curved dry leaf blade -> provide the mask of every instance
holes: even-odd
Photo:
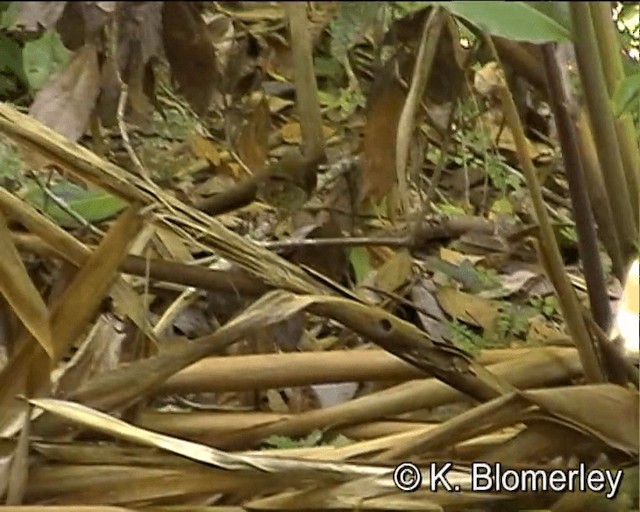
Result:
[[[230,470],[250,470],[271,473],[282,473],[291,471],[314,472],[347,476],[377,476],[390,473],[391,468],[380,466],[372,466],[281,458],[264,455],[231,454],[208,446],[143,429],[107,414],[74,402],[55,399],[31,399],[30,403],[39,408],[80,425],[132,442],[154,447],[209,465]]]
[[[637,391],[633,391],[613,384],[587,385],[553,389],[522,392],[522,396],[529,400],[548,412],[569,422],[581,431],[586,432],[602,440],[610,446],[636,457],[639,451],[639,433],[640,403]],[[615,417],[619,421],[612,421]]]
[[[273,291],[262,297],[241,314],[210,335],[199,339],[195,343],[166,350],[155,356],[134,362],[126,366],[98,376],[71,394],[72,398],[94,406],[103,408],[119,406],[156,389],[171,376],[212,352],[223,349],[251,331],[264,328],[274,323],[281,322],[308,306],[312,298],[302,297],[295,301],[296,296],[280,291]]]
[[[67,465],[59,464],[37,468],[32,474],[30,482],[30,491],[26,499],[34,497],[41,503],[51,500],[59,504],[83,503],[83,507],[76,512],[115,512],[125,510],[106,507],[99,509],[88,507],[87,504],[101,504],[107,501],[112,504],[165,503],[169,500],[186,503],[200,496],[210,496],[221,493],[227,494],[242,488],[250,488],[256,493],[271,492],[278,484],[276,475],[258,475],[254,472],[230,472],[191,463],[178,468],[160,463],[152,466],[129,465],[119,462],[109,464],[100,461],[87,465]],[[243,512],[244,509],[224,508],[224,512]],[[74,508],[68,507],[63,512],[74,512]],[[38,512],[31,509],[22,512]],[[49,512],[48,506],[43,512]],[[188,506],[186,510],[194,510]],[[197,506],[196,510],[203,510]]]
[[[28,486],[29,450],[30,424],[30,418],[26,414],[24,417],[24,424],[18,439],[11,466],[11,472],[8,481],[6,500],[7,505],[19,504],[23,502]]]
[[[69,345],[79,337],[98,310],[100,305],[118,276],[119,266],[127,255],[130,245],[140,230],[144,219],[139,213],[139,206],[133,205],[123,213],[112,227],[96,250],[89,258],[66,290],[62,297],[53,307],[53,330],[55,334],[56,342],[55,352],[57,356],[63,355],[67,350]]]
[[[0,291],[16,314],[25,326],[47,353],[52,357],[53,351],[49,311],[43,300],[28,274],[12,241],[4,216],[0,215]]]
[[[86,127],[97,100],[100,84],[100,73],[96,48],[91,44],[87,44],[75,53],[65,68],[39,91],[28,113],[47,126],[73,141],[77,140],[83,133]]]

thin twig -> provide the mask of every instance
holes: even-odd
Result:
[[[117,119],[118,129],[122,139],[124,147],[138,174],[147,181],[151,181],[149,174],[132,147],[124,119],[126,106],[128,97],[128,87],[122,80],[118,69],[116,72],[120,86],[120,92],[117,110]]]

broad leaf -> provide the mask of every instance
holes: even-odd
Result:
[[[640,109],[640,73],[636,73],[626,77],[619,83],[613,98],[616,116],[619,116],[624,113]]]
[[[456,1],[452,2],[433,2],[450,11],[454,15],[465,19],[490,34],[514,40],[538,43],[557,41],[564,41],[570,39],[570,31],[564,26],[531,5],[525,2],[497,2],[475,1]]]
[[[66,203],[69,208],[87,221],[93,223],[108,219],[124,209],[126,204],[120,199],[94,187],[85,189],[70,182],[61,182],[50,187],[51,192]],[[66,211],[45,195],[39,187],[34,187],[25,194],[25,200],[37,208],[41,209],[57,223],[64,227],[78,227],[78,222],[69,215]]]
[[[65,65],[68,59],[68,52],[62,43],[59,35],[55,31],[51,30],[44,33],[42,37],[25,44],[22,57],[23,61],[23,70],[31,90],[39,90],[46,82],[50,76]]]

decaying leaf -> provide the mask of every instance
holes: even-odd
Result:
[[[491,96],[491,78],[476,72],[477,52],[462,50],[459,20],[448,13],[425,92],[407,104],[409,161],[414,181],[404,197],[413,209],[426,192],[433,212],[423,218],[384,218],[379,198],[393,211],[398,124],[425,20],[434,7],[420,4],[345,6],[356,15],[348,22],[327,27],[337,8],[334,3],[312,3],[307,8],[323,119],[326,141],[326,159],[308,158],[300,149],[300,93],[286,77],[301,62],[286,42],[286,9],[249,2],[89,2],[0,4],[0,25],[10,24],[0,41],[27,34],[20,86],[33,90],[46,83],[29,116],[0,103],[0,129],[25,156],[38,156],[91,186],[71,196],[55,175],[38,189],[40,201],[30,204],[18,167],[35,167],[26,157],[15,165],[0,139],[0,205],[9,225],[0,224],[0,437],[0,501],[13,505],[136,509],[172,506],[294,510],[343,510],[554,509],[545,493],[478,493],[469,488],[469,461],[497,460],[515,467],[564,467],[601,460],[620,468],[637,463],[638,396],[631,386],[581,386],[587,372],[565,329],[552,286],[535,262],[529,192],[522,184],[502,110]],[[457,460],[460,467],[446,474],[464,493],[398,493],[391,475],[398,460]],[[575,259],[570,210],[561,173],[549,163],[544,193],[567,241],[567,256]],[[54,34],[73,58],[60,75],[49,78],[55,67],[33,65]],[[136,158],[151,171],[149,181],[117,166]],[[608,377],[638,385],[636,369],[621,365]],[[69,207],[93,224],[66,223],[57,214]],[[83,134],[98,95],[100,104],[82,146],[70,140]],[[337,59],[354,64],[348,77],[341,75]],[[9,22],[20,6],[25,30]],[[366,111],[350,87],[356,85],[367,98]],[[109,217],[128,203],[133,207],[113,223]],[[381,14],[377,19],[358,19],[362,9]],[[502,61],[512,62],[501,49],[510,41],[495,41]],[[50,350],[39,338],[50,323]],[[528,124],[553,143],[556,135],[533,126]],[[564,261],[566,271],[580,271],[574,261]],[[465,89],[474,72],[478,88]],[[586,284],[572,283],[585,298]],[[23,47],[11,45],[13,61]],[[357,209],[371,199],[374,209]],[[127,94],[124,113],[117,108]]]
[[[500,311],[500,304],[499,302],[481,298],[455,289],[450,287],[443,287],[437,292],[437,297],[441,307],[452,317],[472,325],[479,326],[486,330],[491,330],[495,327],[495,323]]]
[[[380,199],[386,196],[392,188],[396,180],[395,163],[395,143],[398,124],[406,96],[406,92],[398,81],[391,66],[384,68],[375,80],[368,98],[367,113],[367,121],[364,129],[360,200],[365,198]]]
[[[271,120],[267,99],[263,96],[256,101],[252,102],[252,108],[249,117],[240,128],[236,143],[238,153],[244,164],[255,174],[264,170],[267,163],[268,155],[268,140],[271,128]]]
[[[98,65],[98,57],[96,48],[93,44],[88,44],[74,54],[65,68],[39,91],[29,111],[31,116],[73,141],[77,140],[84,132],[96,103],[99,91],[100,79],[100,71]]]
[[[214,91],[218,85],[218,73],[214,49],[209,38],[207,26],[198,11],[193,2],[187,2],[167,1],[162,3],[163,39],[165,52],[171,66],[171,73],[174,80],[178,83],[180,92],[187,100],[196,113],[203,114],[208,107]]]
[[[0,214],[0,270],[0,291],[24,325],[48,354],[52,357],[54,351],[52,342],[49,311],[38,291],[32,281],[10,237],[10,233],[3,215]]]

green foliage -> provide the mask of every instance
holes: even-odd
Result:
[[[63,44],[59,35],[53,30],[49,30],[34,38],[28,38],[25,43],[20,43],[8,33],[0,33],[0,96],[6,96],[17,93],[22,87],[32,93],[38,91],[54,73],[61,69],[68,61],[69,53]],[[17,11],[18,2],[1,2],[0,7],[0,29],[7,29],[12,27]]]
[[[28,86],[31,91],[37,91],[45,84],[49,77],[64,66],[68,60],[69,52],[64,46],[57,32],[50,30],[43,33],[42,36],[33,41],[25,43],[22,53],[23,72]]]
[[[637,114],[640,110],[640,72],[626,77],[620,82],[613,98],[615,110],[615,115],[619,116],[625,113]]]
[[[331,42],[331,53],[338,58],[344,58],[350,46],[358,40],[374,22],[377,16],[379,11],[385,4],[381,2],[339,2],[337,14],[332,21],[330,27],[332,39]]]
[[[423,9],[429,5],[429,2],[391,2],[392,6],[396,8],[399,12],[399,15],[402,16],[407,15],[419,10]]]
[[[614,17],[621,39],[624,52],[628,57],[623,59],[623,64],[627,75],[633,74],[637,71],[638,65],[638,55],[640,52],[640,4],[636,2],[617,2],[614,11]],[[633,52],[635,52],[636,58],[632,58]]]
[[[464,19],[481,29],[495,35],[518,41],[526,41],[536,43],[556,41],[565,41],[570,39],[570,31],[555,19],[542,12],[537,8],[526,2],[497,2],[475,1],[455,1],[451,2],[432,2],[448,10],[454,15]]]
[[[498,214],[513,214],[513,206],[507,197],[503,197],[494,201],[491,207],[491,212]]]
[[[0,186],[13,190],[19,191],[19,195],[27,202],[47,214],[58,224],[65,227],[78,227],[77,221],[49,198],[38,184],[32,180],[24,180],[22,173],[22,162],[19,154],[13,145],[0,140]],[[110,218],[126,207],[126,203],[96,187],[84,188],[66,180],[62,180],[47,187],[51,193],[63,201],[74,212],[89,222],[99,222]]]
[[[22,50],[16,41],[0,33],[0,95],[4,96],[13,93],[17,91],[20,83],[27,84],[27,79],[23,70],[22,55]]]
[[[560,229],[560,236],[569,242],[573,244],[577,243],[578,239],[577,231],[574,226],[565,226]]]
[[[17,17],[19,10],[19,2],[8,2],[0,2],[0,29],[7,29],[11,27],[14,23]]]
[[[125,208],[126,203],[118,198],[94,187],[86,189],[67,181],[62,181],[49,187],[50,191],[57,197],[64,201],[70,209],[89,222],[98,222],[108,219]],[[56,204],[36,185],[32,183],[24,195],[26,201],[45,212],[58,224],[65,227],[78,227],[78,222]]]
[[[361,91],[346,89],[340,89],[337,93],[319,92],[319,100],[322,105],[328,108],[337,110],[345,118],[354,113],[356,109],[364,107],[366,103],[366,99],[364,95]]]
[[[457,155],[452,157],[453,161],[462,166],[474,165],[478,167],[483,167],[494,187],[504,196],[511,190],[519,190],[523,184],[522,178],[509,167],[503,155],[496,151],[488,151],[493,144],[488,134],[483,130],[474,128],[462,129],[457,136],[461,146],[460,150]],[[479,113],[477,102],[471,100],[463,103],[460,108],[459,117],[464,120],[477,117]]]
[[[454,319],[447,322],[446,325],[449,337],[455,346],[465,351],[474,356],[479,354],[480,351],[490,345],[489,341],[478,334],[467,325],[456,319]]]
[[[540,296],[535,296],[530,298],[529,304],[543,314],[546,318],[551,319],[558,317],[559,313],[559,306],[558,301],[555,295],[549,295],[544,297]]]
[[[18,153],[13,145],[5,143],[0,138],[0,186],[7,188],[13,188],[12,184],[18,182],[20,178],[21,162]]]
[[[479,283],[481,287],[481,289],[486,290],[493,289],[501,287],[500,279],[496,270],[492,268],[488,268],[480,266],[476,266],[474,269]]]
[[[369,274],[372,270],[371,259],[370,254],[366,247],[354,247],[349,250],[349,259],[354,272],[357,284],[361,283]]]
[[[300,439],[294,439],[290,437],[278,435],[274,435],[264,440],[263,444],[269,448],[286,449],[318,446],[322,439],[323,434],[321,430],[316,429],[307,436]]]
[[[568,2],[552,1],[548,2],[530,1],[532,2],[524,2],[560,25],[570,32],[572,28],[570,9]]]
[[[525,337],[529,329],[529,315],[516,306],[508,304],[499,314],[496,321],[496,329],[497,343],[502,344],[515,337]]]
[[[432,206],[433,210],[436,214],[447,217],[453,217],[462,215],[466,215],[468,213],[461,207],[450,203],[444,202],[446,203],[434,204]]]

